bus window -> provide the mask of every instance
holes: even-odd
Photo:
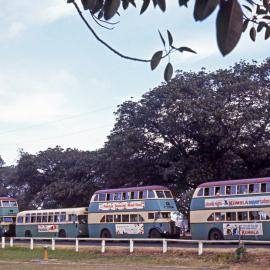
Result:
[[[257,184],[249,184],[249,193],[259,193],[260,189],[260,184],[256,183]]]
[[[81,224],[87,224],[87,215],[78,215],[78,223]]]
[[[266,183],[261,183],[261,191],[262,193],[266,192]]]
[[[134,193],[134,199],[138,199],[139,193],[140,192],[136,191]]]
[[[54,218],[54,222],[60,222],[60,213],[59,212],[55,212]]]
[[[101,193],[103,194],[99,194],[99,201],[105,201],[106,195],[107,194]]]
[[[204,196],[209,196],[209,188],[207,187],[208,188],[204,188]]]
[[[106,218],[105,214],[101,219],[100,222],[103,223],[105,222],[105,216]]]
[[[231,193],[231,186],[226,186],[226,195],[230,195]]]
[[[25,223],[30,223],[30,214],[26,214],[25,221]]]
[[[130,222],[138,222],[138,215],[136,214],[131,214],[130,217]]]
[[[270,192],[270,183],[267,183],[266,186],[266,192]]]
[[[165,219],[170,218],[170,212],[161,212],[162,219],[163,218],[167,218]]]
[[[162,191],[156,191],[157,197],[160,198],[165,198],[164,192]]]
[[[123,214],[122,217],[122,222],[129,222],[129,215],[125,214]]]
[[[95,202],[99,200],[99,197],[97,193],[94,197],[94,200]]]
[[[144,191],[143,192],[143,198],[147,198],[147,190],[146,190]]]
[[[36,221],[36,214],[33,213],[31,216],[31,223],[35,223]]]
[[[43,213],[42,218],[42,222],[44,223],[48,222],[48,218],[47,213]]]
[[[260,220],[260,216],[258,211],[250,211],[249,214],[249,220]]]
[[[210,196],[214,196],[215,195],[214,192],[215,188],[214,187],[210,187],[209,190],[209,194]]]
[[[107,193],[106,196],[106,201],[110,201],[110,193]]]
[[[113,222],[113,215],[106,215],[106,222],[109,223]]]
[[[131,200],[134,199],[134,192],[130,192],[130,198]]]
[[[74,222],[78,221],[77,220],[77,215],[75,214],[71,214],[67,215],[69,216],[69,221]]]
[[[218,221],[224,221],[225,219],[225,213],[222,213],[219,212],[215,213],[215,220]]]
[[[127,197],[128,193],[127,192],[123,192],[122,195],[122,200],[128,200],[128,195]]]
[[[114,193],[114,201],[122,200],[121,199],[121,193]]]
[[[138,220],[139,222],[143,222],[144,220],[142,216],[140,215],[138,215]]]
[[[172,198],[173,197],[170,191],[168,190],[163,192],[165,193],[165,196],[167,198]]]
[[[17,220],[17,222],[21,224],[22,222],[23,224],[23,216],[19,216]]]
[[[53,214],[54,213],[50,212],[48,218],[48,222],[53,222]]]
[[[237,194],[246,194],[248,190],[248,185],[238,185],[237,188]]]
[[[10,201],[10,206],[13,207],[17,207],[17,202],[15,201]]]
[[[154,219],[154,213],[148,213],[148,219]]]
[[[248,212],[238,212],[238,221],[248,220]]]
[[[37,216],[37,220],[36,221],[37,223],[41,223],[42,217],[41,218],[41,213],[38,213]]]
[[[149,190],[148,193],[148,198],[155,198],[155,194],[153,190]]]
[[[121,222],[121,215],[114,215],[114,222],[119,223]]]
[[[207,219],[207,221],[214,221],[214,213],[212,213]]]
[[[263,211],[261,211],[259,212],[260,216],[260,219],[263,220],[269,220],[269,216],[267,215],[268,214]]]
[[[5,207],[9,207],[10,206],[10,202],[8,201],[2,201],[2,206]]]
[[[138,197],[140,198],[138,199],[143,199],[143,191],[139,191]]]
[[[61,212],[60,217],[60,222],[65,222],[66,220],[66,212]]]
[[[197,196],[201,197],[202,195],[203,197],[203,188],[200,188],[198,191]]]
[[[220,196],[221,195],[220,192],[221,188],[219,187],[215,187],[215,196]]]
[[[4,217],[3,220],[3,222],[9,222],[7,223],[13,222],[13,218],[11,217]]]
[[[236,213],[234,212],[227,212],[226,215],[226,220],[229,221],[236,221]]]

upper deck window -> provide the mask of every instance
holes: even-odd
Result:
[[[99,195],[97,193],[94,197],[94,200],[95,202],[99,200]]]
[[[155,194],[153,190],[149,190],[148,193],[148,198],[155,198]]]
[[[225,193],[225,187],[223,186],[217,186],[219,187],[215,187],[215,196],[218,196],[226,194]]]
[[[106,197],[106,194],[102,193],[97,195],[99,195],[99,201],[105,201]]]
[[[118,193],[114,193],[114,201],[122,200],[121,199],[121,194],[119,191]]]
[[[167,190],[165,191],[164,191],[166,199],[167,198],[172,198],[173,197],[171,193],[171,191]]]
[[[203,195],[204,188],[200,188],[198,191],[197,196],[202,197],[200,196],[204,196]]]
[[[122,195],[122,200],[129,200],[129,193],[127,192],[123,192]]]
[[[17,220],[18,223],[23,223],[23,216],[19,216]]]
[[[260,191],[260,184],[258,183],[254,184],[249,184],[249,193],[259,193]]]
[[[246,194],[248,191],[248,185],[244,184],[245,185],[238,185],[237,188],[237,194]]]
[[[139,191],[139,195],[138,193],[139,199],[143,199],[143,191]]]
[[[163,191],[156,191],[157,197],[160,198],[165,198],[165,195]]]
[[[2,201],[2,206],[5,207],[10,207],[10,201]]]
[[[207,187],[205,188],[204,189],[204,196],[209,196],[209,188]]]

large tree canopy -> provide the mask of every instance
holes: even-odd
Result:
[[[139,101],[127,101],[118,107],[116,114],[116,123],[103,148],[93,152],[81,151],[74,149],[51,148],[33,155],[22,152],[17,166],[10,171],[9,183],[4,186],[9,187],[6,191],[19,199],[20,204],[23,208],[46,207],[65,207],[87,205],[92,194],[96,189],[126,186],[135,186],[155,184],[165,185],[172,189],[179,201],[179,205],[182,211],[188,212],[189,202],[193,189],[200,183],[208,181],[269,176],[270,168],[270,58],[260,64],[241,62],[227,69],[208,72],[203,69],[199,73],[178,71],[176,76],[168,84],[163,84],[144,94]]]
[[[262,32],[266,41],[270,36],[270,0],[194,0],[193,16],[196,21],[202,21],[206,19],[216,10],[218,10],[216,20],[216,31],[217,43],[220,51],[224,56],[231,52],[235,47],[240,39],[243,32],[249,28],[249,34],[252,41],[255,41],[257,33]],[[180,53],[187,52],[196,53],[192,49],[183,45],[179,47],[179,44],[174,44],[173,36],[168,29],[165,37],[159,32],[162,46],[160,50],[156,51],[150,59],[144,59],[132,57],[123,54],[111,46],[98,36],[92,22],[98,26],[112,30],[112,24],[114,27],[116,23],[109,21],[119,15],[130,7],[135,7],[140,6],[140,14],[145,13],[152,2],[154,7],[159,7],[164,13],[166,10],[166,0],[145,0],[141,1],[131,0],[81,0],[84,9],[90,11],[90,15],[93,20],[90,22],[80,9],[76,0],[67,0],[68,3],[72,3],[78,11],[79,15],[94,37],[100,42],[114,53],[123,58],[130,60],[142,62],[149,62],[152,70],[158,66],[162,59],[166,58],[168,60],[164,72],[164,78],[167,82],[172,78],[173,72],[173,67],[170,61],[170,54],[178,50]],[[179,0],[179,7],[189,7],[191,0]]]

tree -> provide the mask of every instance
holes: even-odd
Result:
[[[162,85],[145,94],[139,102],[128,101],[122,104],[116,113],[117,119],[115,126],[103,151],[108,153],[107,162],[108,166],[104,171],[107,179],[115,186],[126,181],[126,185],[140,185],[152,183],[159,183],[169,186],[179,199],[183,210],[187,211],[189,206],[188,202],[193,189],[199,184],[206,181],[252,177],[269,176],[270,165],[270,58],[261,64],[241,62],[229,69],[212,72],[207,72],[203,69],[198,73],[178,71],[176,77],[167,84]],[[180,201],[184,197],[184,202]]]
[[[244,0],[240,1],[236,0],[195,0],[194,11],[194,19],[197,21],[202,21],[209,17],[217,8],[218,10],[216,21],[216,33],[218,46],[220,51],[224,56],[231,52],[235,47],[240,39],[243,31],[247,29],[249,24],[252,24],[249,31],[251,40],[256,41],[256,34],[262,31],[266,41],[270,36],[270,0]],[[181,53],[186,52],[196,53],[195,51],[185,46],[176,46],[173,41],[173,36],[169,30],[167,32],[167,38],[164,38],[160,32],[159,33],[162,42],[163,48],[154,53],[151,59],[142,59],[128,56],[123,54],[114,48],[99,37],[95,31],[94,27],[90,23],[83,14],[75,0],[67,0],[67,2],[73,4],[82,20],[96,39],[114,53],[123,58],[130,60],[142,62],[149,62],[152,70],[158,66],[162,59],[166,58],[169,60],[164,71],[164,77],[165,81],[169,81],[172,77],[173,73],[173,68],[169,57],[173,52],[178,51]],[[97,25],[111,30],[110,26],[115,23],[109,21],[116,15],[119,15],[131,6],[136,8],[138,1],[132,0],[81,0],[84,9],[91,12],[89,14]],[[166,0],[143,0],[140,12],[141,15],[148,9],[151,1],[155,7],[159,7],[164,13],[166,10]],[[179,0],[179,7],[183,6],[188,7],[190,0]]]

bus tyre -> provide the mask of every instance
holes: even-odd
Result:
[[[32,237],[32,235],[30,230],[26,230],[28,231],[25,231],[25,237]]]
[[[101,238],[111,238],[111,234],[109,230],[105,229],[103,229],[100,235]]]
[[[224,239],[223,235],[220,230],[216,229],[212,229],[209,233],[209,240],[222,240]]]
[[[67,237],[66,232],[65,230],[61,229],[59,232],[59,237],[62,238],[66,238]]]
[[[149,237],[152,238],[162,238],[162,236],[159,230],[155,229],[152,229],[149,234]]]

